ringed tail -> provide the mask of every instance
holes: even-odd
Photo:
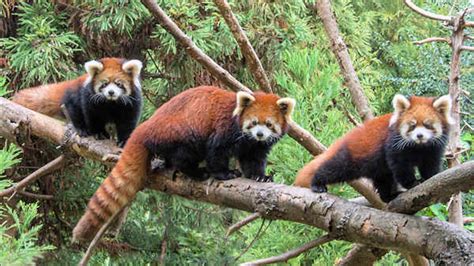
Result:
[[[149,162],[149,153],[143,143],[143,139],[140,138],[139,134],[132,134],[125,146],[119,160],[109,175],[100,186],[89,201],[85,214],[81,218],[73,230],[73,241],[88,241],[92,240],[101,227],[116,213],[133,200],[138,191],[142,189],[147,173]]]

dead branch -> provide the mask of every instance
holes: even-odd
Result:
[[[474,217],[464,217],[463,223],[466,224],[473,223],[474,221]]]
[[[326,243],[334,239],[329,235],[327,234],[319,238],[309,242],[298,248],[291,250],[279,255],[267,258],[257,260],[241,264],[243,266],[260,265],[264,265],[281,262],[286,262],[290,259],[296,257],[305,252],[311,249]]]
[[[79,263],[79,266],[83,266],[87,265],[92,253],[99,241],[102,236],[106,231],[110,225],[115,219],[128,205],[126,205],[119,211],[113,214],[109,219],[100,229],[96,234],[94,238],[91,243],[90,243],[86,252]]]
[[[468,46],[464,46],[464,45],[460,47],[461,50],[468,51],[474,51],[474,47]]]
[[[453,18],[449,16],[445,16],[433,13],[425,10],[417,6],[410,0],[404,0],[404,3],[411,9],[415,12],[425,17],[436,20],[441,21],[450,22],[452,19]]]
[[[434,203],[446,200],[450,195],[458,193],[458,192],[468,190],[474,186],[474,161],[470,161],[448,169],[434,176],[428,180],[400,195],[389,203],[386,208],[389,211],[409,214],[414,213]]]
[[[445,42],[449,44],[451,43],[450,39],[441,37],[431,37],[423,40],[417,41],[412,42],[417,45],[419,45],[432,42]]]
[[[229,227],[226,234],[227,237],[234,233],[236,231],[237,231],[244,226],[261,217],[261,214],[259,213],[254,213],[249,216],[245,218],[237,223]]]
[[[225,85],[236,91],[242,90],[243,91],[251,92],[252,91],[235,79],[231,74],[216,63],[198,47],[192,42],[191,38],[186,35],[166,14],[158,5],[155,0],[142,0],[142,2],[149,10],[162,27],[166,29],[185,49],[189,56],[190,56],[206,68],[209,72],[220,80],[225,83]]]
[[[54,196],[50,195],[37,194],[28,192],[26,191],[18,191],[17,193],[19,194],[27,197],[36,199],[41,200],[53,200],[54,198]]]
[[[4,190],[0,192],[0,198],[3,197],[11,195],[19,191],[23,190],[26,186],[30,184],[39,178],[43,176],[53,172],[62,167],[64,163],[66,160],[64,155],[60,155],[60,156],[40,168],[20,181],[9,188]]]
[[[271,86],[269,80],[257,55],[246,35],[244,31],[241,27],[237,19],[233,13],[230,6],[226,0],[214,0],[214,2],[218,8],[226,23],[229,27],[243,54],[250,69],[251,73],[254,77],[259,86],[263,91],[268,92],[272,92]]]
[[[351,95],[352,101],[356,108],[360,116],[364,121],[373,118],[373,115],[362,87],[356,73],[353,65],[346,45],[343,40],[342,36],[340,34],[336,20],[331,9],[331,4],[329,0],[316,1],[316,8],[312,6],[317,12],[322,21],[324,28],[331,43],[330,47],[336,58],[340,66],[343,77]]]
[[[178,177],[173,181],[171,173],[162,172],[150,177],[149,187],[156,190],[188,198],[252,212],[260,212],[265,219],[282,219],[306,224],[320,228],[341,239],[353,242],[358,242],[371,245],[376,245],[381,248],[420,254],[448,263],[461,263],[468,264],[474,260],[474,255],[470,250],[474,249],[474,234],[450,224],[434,220],[394,213],[390,213],[359,205],[325,193],[321,194],[312,193],[309,189],[293,187],[271,183],[258,183],[248,179],[241,178],[222,182],[218,181],[208,182],[197,182],[187,178]],[[59,122],[50,123],[45,129],[39,130],[31,127],[44,125],[36,121],[29,121],[30,132],[43,132],[37,137],[48,138],[51,132],[64,131],[63,125]],[[103,152],[90,157],[105,163],[100,158],[111,148],[104,150],[92,150],[96,152]],[[0,105],[1,122],[9,114],[2,111],[5,105]],[[0,102],[10,105],[16,105],[6,100],[0,98]],[[42,116],[26,116],[30,119],[42,119]],[[19,118],[9,116],[15,121]],[[18,106],[19,111],[25,108]],[[61,136],[56,143],[61,142]],[[90,142],[101,142],[92,140]]]

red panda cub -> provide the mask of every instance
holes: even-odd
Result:
[[[295,186],[310,187],[315,192],[319,193],[327,191],[326,185],[366,177],[372,180],[375,187],[384,202],[388,202],[394,198],[400,193],[397,188],[398,184],[407,189],[411,188],[416,185],[415,172],[415,167],[417,167],[423,180],[427,179],[439,172],[442,157],[447,143],[449,126],[453,122],[450,116],[451,100],[449,94],[438,98],[419,97],[413,96],[408,99],[401,95],[396,95],[392,102],[394,110],[392,114],[383,115],[366,122],[362,126],[355,128],[333,144],[327,150],[301,169],[295,181]]]
[[[51,116],[62,117],[61,104],[64,103],[73,125],[80,136],[94,136],[100,138],[109,138],[106,128],[106,124],[115,124],[117,131],[117,138],[119,145],[123,145],[137,124],[141,110],[141,97],[140,74],[142,63],[138,60],[127,60],[119,58],[104,58],[97,61],[93,60],[85,63],[86,74],[72,80],[25,89],[20,91],[13,96],[12,101],[38,112]]]
[[[280,98],[276,95],[258,92],[251,94],[244,92],[233,93],[216,87],[202,86],[182,92],[156,110],[152,117],[136,128],[128,140],[116,165],[90,200],[86,211],[74,229],[73,234],[75,240],[90,240],[107,220],[133,199],[138,191],[142,189],[153,157],[158,156],[164,159],[167,167],[174,168],[194,179],[201,180],[211,176],[221,180],[235,178],[234,171],[229,169],[229,159],[234,156],[239,162],[244,177],[255,179],[265,179],[266,158],[271,148],[287,131],[295,101],[289,98]],[[199,162],[206,161],[206,168],[199,168]]]

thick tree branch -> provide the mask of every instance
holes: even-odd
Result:
[[[148,187],[160,191],[181,196],[190,199],[202,201],[247,211],[262,213],[262,218],[288,220],[314,226],[329,232],[333,236],[344,240],[372,245],[376,245],[381,248],[420,254],[445,263],[461,263],[468,264],[474,262],[474,255],[471,251],[474,247],[474,234],[448,223],[430,219],[382,211],[352,203],[326,193],[320,194],[314,193],[305,188],[294,187],[271,183],[260,183],[247,179],[242,178],[225,181],[214,181],[210,184],[206,182],[197,182],[187,178],[177,178],[173,180],[168,172],[151,176]]]
[[[259,86],[263,91],[268,92],[272,92],[271,86],[269,80],[257,55],[246,35],[244,31],[241,27],[237,19],[233,13],[230,6],[226,0],[214,0],[214,2],[218,8],[226,23],[229,27],[243,54],[250,69],[251,73],[254,77]]]
[[[324,28],[331,43],[330,47],[336,57],[341,69],[341,71],[348,88],[351,95],[352,101],[356,108],[361,118],[365,120],[373,118],[372,112],[369,106],[368,102],[354,68],[346,45],[339,31],[337,23],[331,9],[331,5],[329,0],[320,0],[316,2],[316,10],[322,21]]]
[[[324,236],[309,242],[298,248],[291,250],[279,255],[267,258],[257,260],[241,264],[241,266],[261,265],[265,265],[275,263],[282,262],[286,262],[290,259],[296,257],[305,252],[311,249],[326,243],[334,239],[329,235],[324,235]]]
[[[318,227],[329,232],[332,236],[349,241],[375,245],[382,248],[421,254],[448,264],[455,263],[461,263],[468,264],[474,261],[474,255],[471,251],[474,247],[474,234],[450,224],[434,220],[393,213],[389,213],[353,203],[328,194],[320,194],[312,193],[309,189],[293,187],[271,183],[258,183],[248,179],[236,179],[223,182],[218,181],[208,182],[198,182],[179,177],[174,180],[169,172],[150,176],[149,187],[166,193],[173,194],[188,198],[252,212],[260,212],[263,218],[272,219],[281,219],[298,222]],[[42,133],[38,137],[49,139],[48,131],[54,132],[65,131],[63,126],[59,121],[49,124],[44,130],[39,130],[33,127],[45,125],[37,121],[29,121],[30,132]],[[105,163],[101,159],[111,149],[101,150],[96,149],[92,152],[103,152],[90,157]],[[4,111],[4,105],[0,105],[1,122],[9,115]],[[18,106],[19,111],[24,108],[1,98],[2,103]],[[34,120],[45,118],[39,115],[25,117]],[[18,122],[18,117],[10,117]],[[57,144],[63,137],[59,137]],[[101,142],[92,140],[90,142]]]
[[[455,194],[461,191],[466,191],[474,187],[474,161],[470,161],[446,170],[434,176],[428,180],[400,195],[389,203],[386,208],[389,211],[409,214],[414,213],[430,205],[440,201],[446,200],[450,195]]]

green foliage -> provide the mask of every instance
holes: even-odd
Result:
[[[26,2],[21,2],[18,8],[18,36],[0,40],[0,47],[6,51],[10,67],[19,74],[23,75],[21,82],[22,87],[36,84],[40,81],[45,82],[62,80],[71,77],[75,70],[75,65],[72,60],[75,52],[81,51],[81,41],[77,35],[67,29],[67,21],[64,14],[57,14],[54,9],[54,4],[50,1],[44,0],[40,0],[31,5]]]
[[[40,258],[43,253],[54,248],[53,246],[47,245],[38,245],[36,242],[38,238],[39,232],[42,226],[40,225],[34,225],[33,222],[37,215],[38,203],[28,204],[22,202],[18,202],[16,211],[8,207],[6,209],[0,206],[0,216],[9,215],[14,221],[13,225],[10,227],[3,225],[0,226],[0,264],[5,265],[32,265],[35,259]],[[13,228],[17,233],[18,237],[13,237],[8,235],[6,231]]]
[[[6,77],[0,76],[0,97],[2,97],[8,94],[9,92],[9,90],[7,88],[8,81],[7,81]]]

